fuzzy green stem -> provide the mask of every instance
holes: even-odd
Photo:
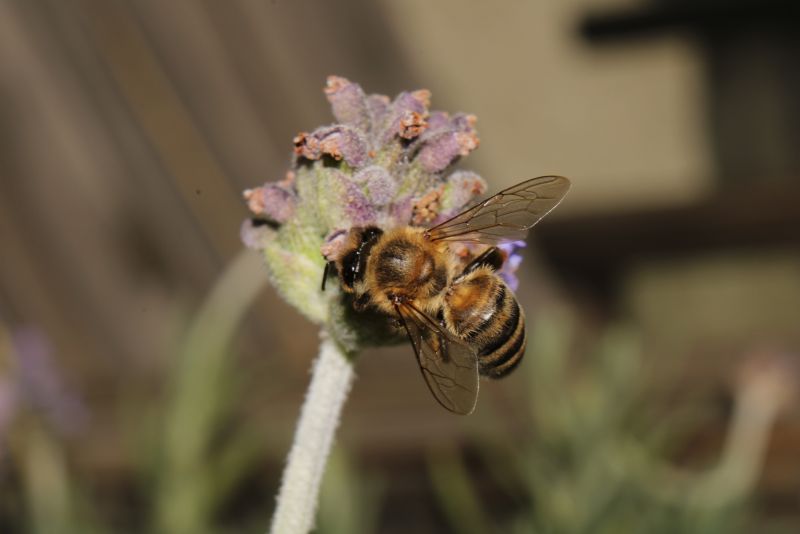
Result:
[[[34,534],[44,534],[57,530],[61,532],[72,532],[71,526],[74,522],[72,503],[72,490],[63,450],[60,449],[59,444],[50,437],[38,422],[33,422],[26,436],[25,453],[21,465],[23,488],[30,514],[31,530]]]
[[[209,469],[208,447],[220,419],[224,398],[223,388],[230,361],[229,347],[231,339],[245,314],[267,283],[261,258],[246,249],[233,258],[218,279],[199,311],[193,319],[183,342],[174,376],[173,397],[165,415],[162,464],[160,468],[156,520],[159,532],[179,534],[200,532],[208,528],[213,502],[208,481]]]
[[[354,375],[352,363],[341,349],[332,339],[324,336],[321,344],[319,357],[313,366],[311,382],[303,405],[277,499],[277,506],[270,530],[270,534],[305,534],[313,528],[322,478],[342,409],[350,389]]]

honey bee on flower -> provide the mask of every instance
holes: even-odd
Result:
[[[558,175],[532,178],[477,203],[476,198],[486,192],[486,183],[473,172],[449,169],[453,163],[479,146],[474,115],[430,111],[430,92],[423,90],[402,93],[392,100],[382,95],[366,95],[359,86],[339,77],[330,77],[325,91],[338,123],[301,133],[294,138],[294,166],[286,179],[245,192],[248,205],[259,217],[244,224],[243,237],[247,244],[263,250],[274,282],[287,299],[313,319],[326,324],[339,341],[356,349],[375,333],[361,327],[340,309],[343,303],[337,292],[319,293],[319,276],[324,270],[322,290],[329,272],[335,274],[348,306],[359,312],[377,314],[399,325],[409,339],[426,383],[438,402],[452,412],[466,414],[474,411],[481,375],[496,378],[509,374],[523,358],[526,338],[524,314],[514,294],[518,282],[515,275],[526,232],[562,200],[571,183]]]

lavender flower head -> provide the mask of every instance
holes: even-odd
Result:
[[[349,229],[355,226],[375,225],[386,228],[408,225],[429,226],[452,217],[486,190],[486,182],[474,172],[451,170],[452,164],[479,146],[474,116],[430,110],[430,91],[424,90],[400,93],[393,101],[383,95],[365,93],[359,85],[340,77],[330,76],[324,89],[337,123],[298,134],[294,139],[294,154],[291,167],[284,179],[245,191],[244,196],[255,217],[244,222],[241,235],[245,244],[263,252],[272,282],[284,298],[314,322],[324,325],[346,350],[359,348],[346,307],[333,283],[323,294],[320,284],[326,259],[335,255]],[[510,277],[519,261],[513,250],[509,251]]]

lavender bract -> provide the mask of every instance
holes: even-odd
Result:
[[[486,182],[474,172],[452,170],[452,164],[479,146],[474,116],[430,110],[430,91],[422,90],[400,93],[393,101],[383,95],[367,95],[359,85],[337,76],[330,76],[325,91],[337,123],[295,136],[292,167],[286,178],[245,192],[245,198],[256,219],[243,223],[242,240],[250,247],[263,251],[272,283],[284,298],[314,322],[324,325],[347,351],[354,351],[362,342],[353,331],[355,324],[348,319],[351,312],[332,283],[324,294],[320,285],[326,257],[335,253],[347,230],[355,226],[375,225],[386,228],[408,225],[428,226],[453,216],[486,190]]]

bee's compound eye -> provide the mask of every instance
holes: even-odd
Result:
[[[343,281],[347,286],[352,287],[355,282],[356,275],[358,271],[358,263],[359,255],[357,251],[351,251],[343,257],[341,261],[342,267],[342,272],[341,274]]]
[[[384,233],[380,228],[374,227],[369,227],[364,229],[361,235],[362,242],[366,242],[371,241]]]

